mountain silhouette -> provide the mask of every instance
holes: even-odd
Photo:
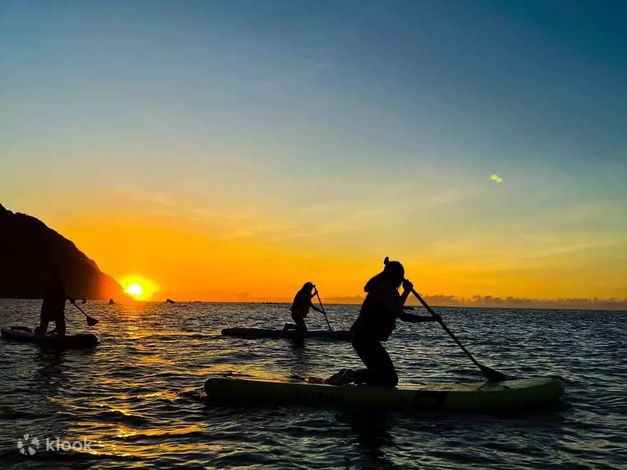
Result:
[[[6,209],[0,203],[0,298],[41,298],[51,266],[55,264],[60,266],[68,295],[77,298],[102,299],[126,297],[121,286],[110,276],[101,272],[95,262],[90,259],[71,242],[36,218],[22,213],[14,213]]]

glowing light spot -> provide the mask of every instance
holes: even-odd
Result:
[[[143,294],[143,290],[141,286],[137,283],[133,283],[127,287],[126,292],[131,295],[135,297],[139,297]]]
[[[497,183],[500,183],[504,180],[501,177],[495,174],[492,174],[490,177],[491,180]]]
[[[152,296],[160,287],[154,282],[140,275],[129,275],[119,280],[124,290],[124,292],[136,300],[149,300]]]

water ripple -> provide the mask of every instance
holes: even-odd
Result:
[[[321,410],[296,407],[236,408],[210,405],[203,400],[202,385],[207,376],[282,378],[296,381],[308,376],[326,376],[341,367],[360,367],[360,362],[347,343],[307,341],[304,345],[274,340],[252,341],[220,337],[220,329],[233,326],[280,327],[287,318],[284,305],[220,304],[140,304],[131,306],[90,303],[85,308],[101,321],[94,330],[102,342],[94,351],[50,351],[31,345],[0,341],[2,381],[0,385],[0,459],[4,468],[105,468],[134,467],[184,468],[267,466],[275,468],[497,468],[501,469],[538,468],[623,468],[626,461],[627,397],[627,359],[624,348],[627,317],[624,313],[570,311],[439,309],[452,329],[480,360],[512,376],[555,375],[562,378],[567,388],[566,397],[552,409],[543,413],[519,413],[503,416],[422,414],[418,415],[352,410]],[[400,325],[388,347],[404,384],[481,380],[480,375],[437,324]],[[30,458],[19,453],[15,442],[26,433],[39,437],[94,441],[94,450],[57,452],[40,450]],[[33,325],[37,322],[38,302],[1,300],[0,314],[5,324]],[[359,311],[356,306],[328,306],[330,321],[338,328],[348,328]],[[83,319],[68,312],[70,330],[85,331]],[[312,328],[326,328],[323,318],[311,316]]]

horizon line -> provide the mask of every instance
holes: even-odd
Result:
[[[627,313],[627,299],[617,300],[588,299],[561,299],[545,300],[535,299],[535,305],[532,299],[517,299],[522,300],[528,300],[527,305],[515,303],[511,304],[500,303],[488,304],[472,303],[444,304],[432,303],[430,307],[441,308],[495,309],[532,310],[556,310],[579,311],[607,311]],[[289,305],[292,301],[266,300],[176,300],[170,305],[198,303],[219,304],[250,304],[273,305]],[[150,303],[165,304],[167,299],[141,300],[129,299],[124,301],[115,302],[115,305],[123,305],[141,303]],[[336,301],[342,298],[331,298],[324,304],[331,305],[360,306],[362,302],[350,302]],[[41,298],[17,298],[0,298],[0,300],[41,300]],[[91,302],[108,303],[108,299],[86,299]],[[417,302],[407,302],[408,306],[424,308]],[[573,302],[578,300],[580,305]],[[566,303],[568,300],[574,303]],[[429,295],[424,297],[428,299]]]

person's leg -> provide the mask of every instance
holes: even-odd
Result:
[[[381,343],[378,342],[373,351],[375,366],[371,373],[371,380],[370,385],[396,387],[398,383],[398,377],[392,361],[389,355]]]
[[[65,319],[66,318],[62,317],[55,321],[56,327],[56,331],[58,336],[64,336],[66,333],[66,324]]]
[[[354,338],[352,343],[355,350],[367,368],[361,370],[355,371],[354,380],[357,383],[364,383],[369,385],[384,386],[390,386],[395,387],[398,383],[398,378],[393,364],[387,352],[379,341],[373,340]]]
[[[324,382],[331,385],[344,385],[352,383],[362,384],[367,383],[370,372],[368,369],[362,369],[356,370],[344,368],[327,378]],[[361,358],[360,350],[367,348],[367,347],[364,341],[353,337],[351,341],[355,350]]]
[[[295,329],[299,331],[307,331],[307,328],[303,317],[299,315],[295,315],[292,311],[291,315],[293,320],[295,324]]]
[[[305,332],[307,331],[307,327],[303,318],[297,318],[299,319],[295,319],[296,327],[296,329],[300,332]]]
[[[351,369],[341,369],[340,371],[334,374],[328,378],[324,380],[324,383],[331,385],[344,385],[356,382],[355,379],[355,373],[358,372]]]
[[[50,320],[45,319],[41,319],[40,324],[36,329],[35,327],[35,334],[41,335],[45,335],[48,327],[49,321]]]
[[[353,336],[352,345],[360,358],[367,368],[355,370],[347,369],[342,369],[337,373],[328,378],[325,382],[332,385],[342,385],[350,383],[363,384],[374,386],[378,386],[395,387],[398,383],[398,378],[393,364],[387,352],[380,342],[375,339],[359,337]]]
[[[40,317],[40,324],[39,326],[35,328],[34,333],[40,335],[45,335],[48,327],[49,321],[48,316],[42,312],[41,316]]]
[[[351,342],[354,349],[364,364],[368,368],[353,371],[353,381],[358,384],[366,384],[370,382],[371,371],[369,370],[368,365],[370,362],[370,358],[369,351],[372,345],[376,341],[370,341],[354,336]]]

